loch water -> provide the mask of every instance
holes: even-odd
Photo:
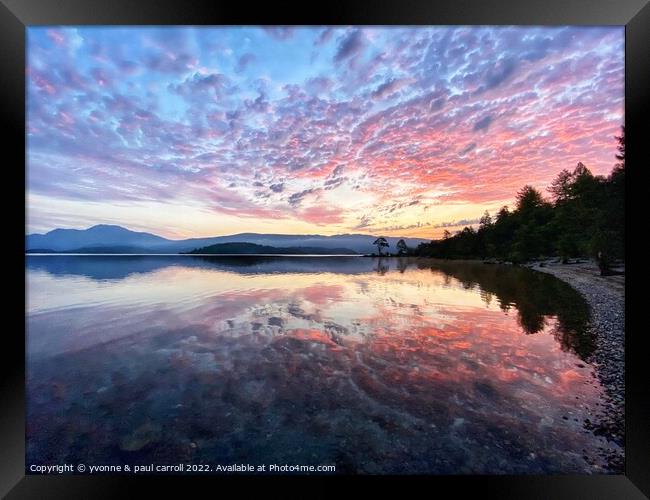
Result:
[[[606,473],[601,453],[611,445],[584,426],[598,417],[604,393],[589,359],[595,343],[587,327],[590,309],[574,290],[554,277],[523,268],[478,263],[399,258],[336,257],[76,256],[27,256],[26,273],[27,464],[65,463],[110,464],[267,464],[336,465],[336,473],[422,474]]]

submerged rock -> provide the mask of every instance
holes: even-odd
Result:
[[[132,452],[140,450],[147,446],[160,440],[161,436],[161,426],[147,422],[136,429],[130,434],[121,438],[119,444],[120,450]]]

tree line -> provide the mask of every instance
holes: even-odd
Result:
[[[409,253],[413,255],[449,259],[494,259],[519,263],[542,257],[558,257],[565,263],[571,258],[592,257],[597,259],[603,273],[609,269],[613,261],[624,258],[625,221],[624,206],[625,184],[625,127],[617,138],[617,163],[608,176],[594,175],[583,163],[578,163],[573,171],[565,170],[559,173],[549,188],[550,198],[546,198],[536,189],[528,185],[523,187],[517,194],[514,210],[505,205],[493,216],[486,211],[480,221],[478,228],[467,227],[453,236],[446,230],[443,239],[421,244]]]

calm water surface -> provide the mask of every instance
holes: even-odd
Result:
[[[612,445],[584,428],[585,419],[596,420],[603,392],[592,367],[585,360],[595,346],[585,328],[588,306],[570,287],[550,276],[524,269],[469,263],[352,257],[298,257],[28,256],[27,261],[27,463],[146,464],[151,463],[336,465],[338,473],[535,473],[604,472],[600,452]]]

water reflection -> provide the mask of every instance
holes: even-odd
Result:
[[[536,333],[544,330],[548,323],[548,317],[558,320],[553,331],[563,348],[574,351],[582,358],[588,357],[595,350],[594,337],[585,329],[590,315],[588,306],[569,285],[546,274],[534,272],[526,268],[489,265],[478,263],[461,263],[450,261],[417,262],[419,269],[431,268],[432,272],[442,272],[456,279],[467,289],[477,288],[488,307],[495,296],[500,309],[508,313],[513,307],[516,311],[519,325],[528,334]]]
[[[584,329],[588,308],[572,289],[551,277],[528,270],[478,264],[401,259],[241,257],[28,257],[28,462],[69,461],[95,463],[165,461],[336,464],[339,472],[448,473],[589,472],[600,470],[597,451],[604,443],[581,427],[583,420],[594,414],[602,392],[590,366],[582,359],[594,345]]]

